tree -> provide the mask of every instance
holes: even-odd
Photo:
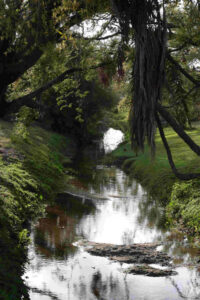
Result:
[[[133,67],[134,90],[133,99],[132,124],[131,129],[133,147],[143,149],[146,137],[154,155],[155,145],[154,139],[156,124],[158,125],[163,143],[166,149],[169,161],[173,171],[178,178],[183,179],[189,179],[200,175],[200,174],[180,174],[176,168],[172,158],[171,152],[164,134],[160,120],[159,113],[198,156],[200,154],[200,147],[194,143],[178,123],[162,105],[162,91],[164,86],[166,86],[166,59],[175,67],[177,72],[189,80],[193,86],[192,90],[199,88],[200,82],[197,77],[197,72],[192,72],[189,63],[185,66],[184,61],[180,62],[177,53],[183,53],[180,51],[189,51],[189,46],[200,47],[198,32],[200,16],[199,11],[199,7],[195,1],[184,1],[184,8],[180,9],[179,5],[180,1],[165,1],[161,4],[156,0],[150,1],[146,0],[138,1],[112,1],[121,27],[121,31],[124,35],[123,40],[128,40],[132,28],[133,32],[132,37],[134,41],[135,53],[135,59]],[[179,21],[180,19],[186,22],[183,30],[180,29]],[[174,49],[174,41],[178,43],[181,39],[182,45],[178,44],[176,49]],[[191,24],[195,23],[195,28],[191,36]],[[168,18],[166,11],[171,13]]]
[[[78,40],[82,38],[89,41],[101,41],[107,38],[101,35],[105,33],[105,26],[103,25],[100,33],[91,38],[85,37],[71,29],[75,24],[79,24],[86,19],[98,19],[107,18],[107,25],[118,22],[113,33],[108,36],[112,38],[121,33],[121,40],[117,39],[118,51],[109,55],[114,59],[118,56],[118,73],[123,74],[123,64],[127,54],[125,50],[127,45],[132,47],[134,51],[133,72],[133,85],[131,133],[132,143],[135,148],[143,149],[146,137],[154,155],[155,149],[154,137],[157,125],[166,148],[171,166],[174,165],[170,150],[164,137],[159,119],[160,114],[198,156],[200,153],[200,147],[193,142],[180,125],[180,119],[178,115],[174,118],[163,104],[163,95],[167,95],[168,103],[170,94],[176,94],[175,100],[172,104],[176,109],[181,108],[188,123],[189,120],[189,96],[194,95],[198,96],[198,90],[200,83],[198,76],[198,70],[193,63],[194,59],[198,60],[200,43],[199,34],[199,24],[200,19],[199,2],[194,0],[190,1],[185,0],[180,8],[181,1],[164,0],[162,4],[159,0],[137,0],[129,1],[111,0],[97,1],[85,0],[79,1],[67,0],[63,1],[1,1],[1,28],[7,28],[1,35],[1,71],[0,102],[2,115],[9,104],[5,100],[5,92],[9,84],[15,81],[28,69],[35,64],[39,58],[46,50],[47,42],[74,39]],[[85,69],[79,67],[65,70],[64,72],[29,95],[17,100],[18,106],[26,103],[33,105],[32,98],[38,95],[51,86],[66,79],[66,77],[77,71],[81,72]],[[176,70],[176,77],[174,81],[170,77],[170,68]],[[179,178],[190,178],[190,175],[183,176],[173,169]],[[102,63],[94,67],[100,67]]]
[[[80,144],[86,144],[91,142],[91,139],[98,139],[103,133],[99,131],[103,124],[99,121],[104,118],[105,109],[111,108],[114,103],[112,90],[107,86],[106,89],[102,86],[99,74],[103,71],[109,78],[111,73],[115,72],[111,59],[105,47],[98,45],[98,49],[95,41],[89,41],[79,37],[79,39],[67,39],[61,44],[49,44],[48,49],[40,58],[35,65],[25,72],[22,77],[9,86],[6,96],[14,104],[10,106],[12,113],[14,108],[21,108],[22,100],[26,106],[30,103],[34,105],[38,112],[37,118],[46,128],[50,128],[64,134],[67,132],[75,136]],[[100,63],[103,58],[105,67]],[[68,74],[68,76],[61,76],[60,74]],[[24,112],[20,110],[19,116]],[[34,99],[31,98],[34,94]],[[70,75],[69,70],[72,71]],[[12,100],[17,98],[19,100]]]
[[[55,1],[47,0],[43,1],[35,0],[25,1],[27,0],[0,0],[0,84],[0,108],[1,106],[0,116],[4,115],[9,105],[9,104],[5,99],[5,95],[8,85],[14,82],[19,78],[30,68],[35,64],[44,52],[48,50],[48,44],[52,42],[59,42],[63,39],[63,34],[67,32],[72,27],[80,23],[89,16],[91,7],[94,9],[98,4],[98,0],[95,4],[85,0],[77,1],[71,0],[63,1],[59,0]]]

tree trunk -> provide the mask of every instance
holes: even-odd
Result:
[[[189,173],[185,174],[179,173],[177,169],[173,160],[173,159],[170,148],[167,142],[167,140],[165,136],[164,131],[162,127],[159,117],[157,113],[155,115],[156,119],[160,134],[161,138],[167,153],[169,163],[172,170],[174,174],[178,179],[183,180],[189,180],[194,179],[200,177],[200,173]]]
[[[7,88],[7,86],[4,79],[3,79],[1,75],[0,86],[0,117],[3,117],[5,114],[9,105],[9,104],[10,103],[6,102],[6,98],[5,96]]]

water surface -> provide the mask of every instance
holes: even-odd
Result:
[[[56,204],[48,207],[46,217],[38,220],[37,224],[33,225],[31,234],[32,242],[29,248],[29,258],[23,278],[30,289],[29,295],[31,300],[48,300],[52,299],[67,300],[93,300],[97,299],[106,300],[137,300],[141,299],[150,300],[200,299],[199,269],[193,265],[199,256],[198,249],[192,249],[182,236],[172,236],[165,227],[164,209],[160,206],[158,201],[149,197],[144,188],[136,181],[130,178],[122,171],[114,167],[108,168],[100,165],[93,169],[89,180],[87,176],[71,182],[77,191],[96,195],[93,203],[87,205],[82,201],[69,196],[59,200]],[[169,277],[155,278],[138,275],[130,275],[123,272],[127,265],[114,262],[104,257],[97,257],[86,253],[82,247],[77,246],[77,240],[84,239],[101,243],[126,244],[150,242],[157,242],[164,243],[161,247],[173,256],[176,267],[177,275]]]

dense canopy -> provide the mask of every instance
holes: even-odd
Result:
[[[130,116],[131,124],[131,138],[134,149],[143,149],[146,138],[154,155],[155,149],[154,135],[158,126],[173,171],[180,179],[186,179],[198,176],[198,174],[179,174],[174,164],[169,147],[162,128],[163,119],[172,127],[197,155],[200,155],[200,149],[184,131],[184,127],[191,126],[191,117],[195,106],[198,102],[199,86],[199,48],[200,44],[199,35],[200,6],[199,1],[172,1],[144,0],[122,1],[118,0],[102,1],[77,0],[54,1],[6,1],[0,0],[0,21],[1,30],[0,45],[0,74],[1,78],[0,93],[1,117],[9,111],[14,111],[24,104],[33,107],[38,107],[41,103],[40,95],[53,86],[72,78],[76,81],[78,75],[72,75],[83,73],[87,76],[91,76],[91,70],[99,69],[100,74],[104,83],[108,84],[108,78],[112,78],[117,67],[119,77],[124,75],[124,69],[130,74],[128,83],[132,85],[132,104]],[[15,89],[19,80],[29,71],[29,76],[43,56],[47,54],[53,45],[55,56],[61,49],[67,60],[61,58],[60,74],[58,66],[53,78],[53,73],[44,80],[43,85],[36,84],[33,92],[34,84],[29,85],[29,94],[23,93],[19,94],[18,100],[10,102],[9,90],[12,83],[12,94]],[[86,22],[90,21],[89,29],[85,34]],[[59,60],[55,63],[59,66]]]

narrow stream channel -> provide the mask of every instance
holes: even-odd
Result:
[[[23,278],[30,289],[29,295],[31,300],[80,300],[93,300],[97,299],[106,300],[166,300],[189,299],[200,299],[200,281],[199,270],[195,265],[198,259],[198,249],[192,249],[184,238],[170,234],[165,228],[164,212],[158,201],[149,197],[146,191],[137,181],[132,179],[119,169],[114,167],[109,168],[99,165],[92,169],[90,180],[86,175],[82,179],[71,181],[77,192],[83,192],[96,195],[92,204],[82,201],[71,196],[59,197],[55,205],[47,207],[47,216],[38,220],[37,224],[33,225],[31,234],[32,242],[29,248],[29,258]],[[162,248],[173,257],[173,261],[177,275],[166,277],[149,277],[141,275],[125,274],[124,269],[127,265],[112,261],[105,257],[93,256],[86,252],[83,247],[77,245],[77,241],[81,239],[102,243],[125,244],[152,242],[158,242],[163,244]]]

